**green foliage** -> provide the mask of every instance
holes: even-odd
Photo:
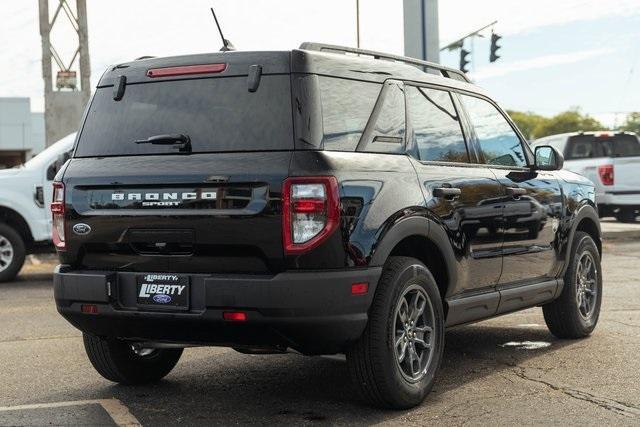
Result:
[[[527,139],[536,139],[535,129],[544,121],[548,119],[538,114],[531,112],[523,112],[507,110],[507,112],[511,118],[516,124],[517,126]]]
[[[539,125],[535,131],[538,137],[577,131],[596,131],[606,129],[603,125],[595,119],[587,115],[581,114],[579,110],[569,110],[552,117]]]
[[[579,131],[593,131],[606,129],[600,122],[586,114],[582,114],[579,109],[571,109],[549,118],[530,112],[526,112],[508,111],[509,114],[518,127],[528,139],[540,138],[551,135]]]
[[[625,122],[620,129],[626,131],[634,132],[640,136],[640,112],[632,112],[627,115]]]

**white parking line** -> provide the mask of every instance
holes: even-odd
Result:
[[[95,400],[86,400],[70,401],[47,403],[10,406],[0,407],[0,412],[23,410],[54,408],[74,406],[80,406],[96,404],[101,405],[117,426],[141,426],[141,423],[129,412],[128,408],[117,399],[97,399]]]

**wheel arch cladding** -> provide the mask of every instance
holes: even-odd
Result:
[[[25,245],[30,245],[33,241],[32,233],[29,226],[27,222],[23,217],[23,216],[14,210],[5,206],[0,206],[0,223],[4,223],[11,227],[15,229],[18,234],[24,239]]]
[[[585,204],[578,210],[573,218],[572,223],[571,231],[569,235],[568,244],[566,254],[566,260],[565,265],[562,271],[562,275],[564,275],[569,267],[570,254],[572,253],[575,233],[578,231],[584,231],[592,237],[601,256],[602,256],[602,246],[600,224],[598,215],[596,210],[591,204]]]
[[[378,245],[372,259],[371,265],[383,265],[390,256],[407,256],[415,258],[424,263],[431,272],[438,286],[443,301],[451,284],[457,280],[456,265],[456,259],[445,231],[439,224],[427,218],[420,216],[414,216],[400,221],[387,231]]]
[[[589,216],[584,216],[578,223],[576,227],[576,231],[581,231],[585,232],[591,236],[596,244],[596,245],[601,256],[602,256],[602,246],[600,230],[595,220]]]

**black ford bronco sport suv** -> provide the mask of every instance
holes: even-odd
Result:
[[[282,52],[230,52],[139,60],[114,66],[105,71],[84,116],[72,158],[55,178],[53,206],[54,238],[60,261],[54,277],[56,309],[84,334],[85,350],[98,373],[112,381],[133,385],[161,379],[175,366],[185,346],[224,345],[245,353],[277,353],[292,351],[310,355],[346,353],[350,373],[365,399],[379,407],[406,408],[419,404],[431,388],[443,355],[446,328],[540,305],[551,332],[562,339],[589,336],[598,321],[602,292],[600,228],[591,181],[562,170],[563,156],[550,146],[537,147],[534,154],[508,116],[482,91],[457,70],[407,58],[335,46],[306,43],[297,50]]]

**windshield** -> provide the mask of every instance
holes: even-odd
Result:
[[[72,150],[74,141],[77,134],[74,132],[53,144],[32,158],[22,165],[16,166],[16,168],[27,168],[40,169],[47,166],[61,154],[68,151]]]
[[[600,135],[578,135],[569,138],[566,159],[579,159],[605,157],[625,157],[640,156],[640,143],[637,136],[630,134],[621,134],[615,135],[604,134]]]
[[[174,144],[137,144],[133,142],[163,135],[183,135],[189,137],[192,153],[241,151],[284,150],[294,149],[291,107],[290,75],[267,75],[262,77],[257,92],[248,92],[247,76],[167,81],[127,85],[123,98],[119,101],[113,100],[113,87],[98,88],[94,97],[74,157],[88,157],[159,154],[174,154],[178,152]]]

